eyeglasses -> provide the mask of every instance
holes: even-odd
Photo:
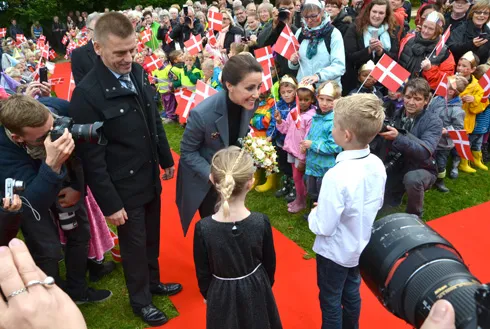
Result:
[[[490,15],[490,12],[488,11],[476,11],[475,10],[474,15],[482,15],[486,16]]]
[[[303,17],[306,21],[311,20],[313,20],[317,18],[320,14],[318,13],[313,15],[307,16],[303,16]]]

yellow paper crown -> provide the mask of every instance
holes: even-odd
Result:
[[[298,89],[307,89],[311,91],[313,93],[315,93],[315,87],[311,84],[304,84],[300,83],[298,87]]]
[[[296,87],[297,85],[297,84],[294,80],[293,78],[288,75],[285,75],[281,78],[280,83],[280,84],[285,83],[289,83]]]
[[[471,51],[469,51],[467,52],[460,58],[468,60],[472,65],[474,68],[476,65],[476,60],[473,52]]]
[[[375,67],[375,65],[373,61],[371,60],[370,59],[367,63],[363,64],[359,70],[359,72],[366,71],[372,71]]]
[[[318,91],[318,95],[321,96],[328,96],[333,98],[337,98],[338,94],[335,89],[335,87],[332,82],[327,82],[324,87]]]

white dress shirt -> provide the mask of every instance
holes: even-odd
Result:
[[[361,150],[342,151],[336,158],[336,165],[328,171],[324,176],[318,200],[318,206],[312,210],[308,218],[310,230],[317,235],[312,249],[318,254],[344,267],[350,268],[358,266],[360,255],[370,239],[372,226],[378,211],[382,207],[386,180],[386,170],[381,160],[370,152],[369,148]]]

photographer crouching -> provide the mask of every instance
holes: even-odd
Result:
[[[392,124],[386,127],[386,131],[379,134],[384,139],[391,142],[390,155],[385,161],[388,176],[385,192],[385,206],[399,206],[406,191],[408,198],[406,212],[422,217],[425,191],[431,188],[436,181],[437,171],[434,158],[434,154],[442,133],[443,123],[436,113],[427,111],[426,108],[430,99],[430,87],[426,80],[419,77],[408,81],[405,85],[403,93],[404,106],[395,113]]]
[[[51,131],[55,122],[53,114],[43,105],[31,97],[22,95],[13,95],[0,103],[0,177],[0,182],[4,183],[7,178],[13,178],[24,183],[24,190],[21,194],[24,204],[20,217],[20,226],[27,245],[37,265],[45,273],[54,278],[56,283],[62,287],[77,304],[105,300],[113,294],[109,291],[87,288],[85,276],[87,266],[88,244],[90,237],[90,228],[83,200],[83,172],[77,158],[71,156],[75,146],[71,133],[66,129],[60,134],[54,135]],[[62,283],[59,273],[59,262],[62,257],[62,249],[58,229],[58,224],[63,230],[67,239],[64,255],[66,266],[66,287]]]

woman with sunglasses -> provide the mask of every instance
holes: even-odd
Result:
[[[459,60],[466,52],[471,51],[479,57],[481,63],[485,63],[489,57],[490,45],[489,41],[490,35],[490,28],[486,25],[490,20],[490,2],[487,0],[480,0],[473,5],[468,14],[468,19],[451,32],[451,34],[447,44],[455,58],[456,64]]]
[[[318,84],[328,80],[334,80],[340,83],[340,78],[345,72],[345,61],[344,44],[341,33],[332,24],[328,15],[324,10],[324,4],[317,0],[306,0],[304,4],[301,12],[303,23],[303,27],[296,32],[296,37],[300,43],[299,51],[291,56],[289,63],[289,68],[293,70],[298,70],[297,80],[304,84]]]
[[[348,29],[344,37],[346,60],[346,74],[342,77],[343,91],[344,95],[355,88],[357,84],[357,77],[359,69],[371,59],[376,64],[382,56],[386,54],[396,61],[398,58],[399,43],[397,37],[399,27],[397,27],[389,1],[385,0],[373,0],[366,6],[357,18],[356,23],[351,25]]]

